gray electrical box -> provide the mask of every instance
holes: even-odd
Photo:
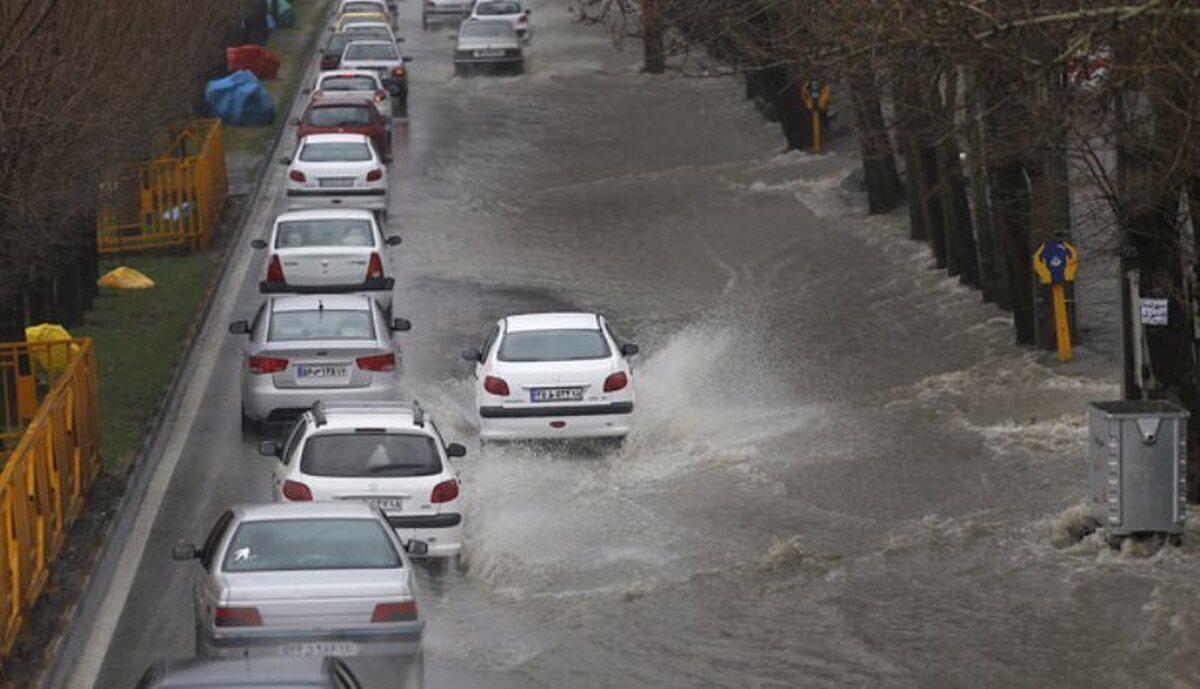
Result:
[[[1110,536],[1120,537],[1140,533],[1182,534],[1186,517],[1186,428],[1188,411],[1167,401],[1128,400],[1092,403],[1089,408],[1089,461],[1091,469],[1091,495],[1098,517]]]

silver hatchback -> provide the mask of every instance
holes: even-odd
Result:
[[[370,686],[367,677],[391,678],[392,684],[402,671],[418,671],[424,622],[419,613],[415,578],[404,547],[379,510],[360,502],[236,505],[218,518],[202,546],[178,544],[171,553],[176,560],[198,560],[201,566],[193,590],[197,656],[210,658],[277,657],[337,657],[348,659],[353,671]]]
[[[394,333],[410,330],[411,324],[406,319],[396,318],[389,323],[380,304],[372,298],[360,295],[306,295],[302,296],[271,296],[261,305],[253,321],[235,321],[228,326],[231,334],[248,335],[241,374],[242,417],[245,430],[252,430],[262,421],[283,421],[294,418],[318,401],[349,400],[387,401],[398,399],[402,357]]]

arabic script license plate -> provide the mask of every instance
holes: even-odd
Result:
[[[296,370],[297,378],[308,380],[326,380],[343,379],[348,377],[348,367],[343,365],[297,365]]]
[[[583,387],[564,387],[562,388],[539,388],[531,390],[531,402],[537,402],[581,401],[583,397]]]
[[[281,648],[281,655],[292,657],[325,657],[329,656],[348,657],[357,656],[359,652],[358,643],[343,641],[330,641],[328,642],[300,642],[287,644]]]
[[[321,188],[345,188],[352,187],[354,182],[354,177],[338,177],[336,178],[319,178],[318,183]]]
[[[380,508],[386,511],[401,511],[403,507],[404,498],[400,497],[366,497],[359,500]]]
[[[502,49],[484,49],[475,51],[475,57],[503,57],[506,52]]]

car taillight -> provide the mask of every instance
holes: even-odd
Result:
[[[217,607],[215,613],[214,626],[223,627],[257,627],[262,626],[261,616],[257,608],[251,607]]]
[[[248,360],[248,367],[251,373],[256,374],[269,374],[276,373],[286,370],[289,361],[285,358],[280,358],[264,356],[250,356]]]
[[[378,252],[372,252],[369,261],[366,278],[369,280],[372,279],[381,279],[384,277],[382,261]]]
[[[276,283],[282,283],[286,282],[280,259],[277,254],[271,257],[268,268],[267,275],[267,282]]]
[[[383,172],[381,169],[373,169],[367,173],[366,177],[366,181],[371,182],[382,180]]]
[[[374,96],[375,102],[380,102],[384,101],[387,95],[383,90],[376,90]]]
[[[298,170],[291,170],[288,175],[290,180],[297,182],[306,182],[306,177],[304,173]]]
[[[518,23],[526,23],[528,20],[528,15],[522,15],[517,19]]]
[[[286,480],[283,485],[282,492],[284,498],[291,501],[313,501],[313,496],[310,489],[306,484],[299,482],[290,480]]]
[[[379,603],[375,608],[372,617],[372,623],[381,623],[415,621],[417,618],[417,607],[415,601],[404,601],[406,602],[386,603]]]
[[[405,68],[402,66],[398,66],[392,69],[392,73],[393,77],[398,78],[405,78]]]
[[[396,360],[394,352],[385,354],[368,356],[355,358],[358,368],[365,370],[385,372],[394,370],[396,366]]]
[[[437,504],[449,502],[457,498],[459,494],[459,485],[457,480],[451,479],[437,484],[432,491],[431,502]]]
[[[610,375],[605,379],[603,387],[603,392],[611,392],[618,391],[626,387],[628,383],[628,376],[623,372],[618,372]]]
[[[486,376],[484,382],[484,390],[491,394],[504,397],[508,396],[510,392],[507,382],[501,378],[493,376]]]

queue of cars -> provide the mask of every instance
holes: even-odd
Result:
[[[199,660],[150,667],[138,688],[219,686],[408,687],[422,684],[424,619],[411,558],[424,559],[435,573],[462,556],[465,503],[454,461],[468,453],[464,444],[448,441],[419,402],[403,403],[401,335],[411,329],[410,321],[393,315],[394,253],[402,239],[386,230],[393,117],[407,112],[407,59],[401,53],[394,8],[383,0],[340,0],[304,115],[298,120],[295,152],[286,158],[288,210],[276,217],[266,238],[250,242],[265,257],[259,291],[265,296],[251,319],[232,322],[228,332],[243,339],[240,408],[244,432],[255,436],[269,423],[283,432],[260,439],[257,450],[270,464],[270,503],[234,505],[220,515],[201,543],[179,543],[171,553],[176,560],[198,562],[193,597],[196,653]],[[479,347],[462,353],[474,365],[476,409],[482,442],[592,438],[622,439],[629,431],[635,396],[628,359],[639,348],[619,339],[605,317],[588,313],[512,314],[492,324]],[[452,10],[463,19],[455,65],[469,47],[471,60],[520,65],[519,41],[529,37],[528,12],[512,0],[424,1],[423,22]],[[471,47],[465,37],[512,37],[519,48]]]

